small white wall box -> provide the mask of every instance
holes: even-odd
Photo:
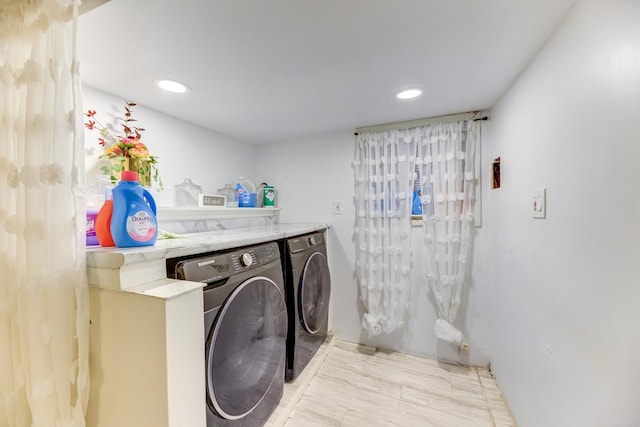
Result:
[[[492,162],[492,189],[498,189],[501,187],[500,170],[500,165],[501,161],[499,156]]]
[[[198,207],[215,207],[226,208],[226,196],[222,195],[209,195],[199,194],[199,200]]]
[[[541,189],[535,190],[533,194],[532,215],[533,218],[543,219],[546,218],[546,187]]]

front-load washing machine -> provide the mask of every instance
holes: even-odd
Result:
[[[280,401],[283,392],[287,325],[287,315],[279,248],[276,242],[198,256],[167,260],[167,270],[170,276],[179,279],[206,283],[203,293],[205,330],[207,427],[218,426],[250,427],[263,425]]]
[[[331,283],[328,265],[324,232],[317,232],[288,239],[281,242],[281,246],[283,254],[283,268],[285,279],[287,309],[289,316],[289,325],[287,337],[286,375],[286,381],[295,379],[310,361],[327,336],[328,326],[328,317]]]

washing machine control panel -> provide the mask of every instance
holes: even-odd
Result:
[[[279,251],[276,243],[268,245],[245,249],[233,254],[232,259],[233,265],[236,272],[244,270],[251,267],[255,267],[266,264],[279,258]]]
[[[210,283],[224,280],[232,275],[279,259],[280,253],[276,242],[264,245],[242,248],[224,252],[214,253],[204,256],[189,257],[167,260],[167,265],[168,277],[186,280]]]

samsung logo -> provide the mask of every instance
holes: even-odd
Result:
[[[217,263],[215,259],[210,259],[210,260],[198,262],[198,267],[201,267]]]

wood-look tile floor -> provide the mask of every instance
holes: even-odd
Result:
[[[516,425],[491,373],[487,369],[457,366],[394,352],[387,352],[332,339],[327,341],[303,373],[294,382],[286,384],[282,401],[267,423],[266,427],[311,427],[318,426],[373,427],[377,426],[438,427],[504,427]]]

